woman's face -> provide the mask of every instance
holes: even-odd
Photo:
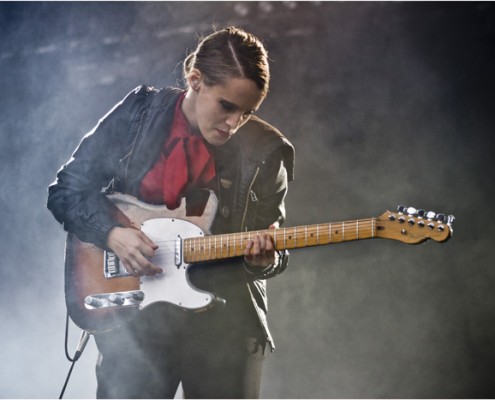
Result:
[[[198,70],[197,75],[193,74],[189,77],[189,89],[183,104],[183,111],[193,130],[199,130],[207,142],[214,146],[224,145],[260,106],[264,98],[254,81],[244,78],[229,78],[222,84],[206,86]]]

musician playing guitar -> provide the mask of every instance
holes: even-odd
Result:
[[[159,90],[145,85],[136,88],[114,107],[81,142],[71,158],[58,172],[56,181],[49,187],[48,207],[69,234],[67,257],[84,263],[95,251],[90,251],[83,256],[69,250],[72,242],[79,246],[94,245],[103,252],[109,265],[118,262],[132,279],[167,279],[167,274],[155,260],[167,244],[145,232],[126,218],[110,197],[111,192],[126,194],[153,207],[164,206],[172,212],[184,206],[185,217],[201,218],[210,211],[209,203],[214,195],[217,205],[213,210],[211,234],[219,234],[266,229],[279,226],[285,218],[284,200],[288,183],[293,177],[294,151],[292,145],[277,129],[253,115],[267,96],[270,76],[266,50],[256,37],[240,29],[229,27],[206,36],[185,60],[183,65],[185,89],[167,88]],[[112,329],[93,330],[100,355],[97,366],[98,398],[173,398],[180,381],[187,398],[258,398],[265,349],[273,346],[266,319],[266,280],[282,272],[287,264],[288,252],[276,251],[270,234],[260,233],[245,241],[243,255],[213,263],[199,263],[188,269],[188,278],[194,286],[217,295],[223,305],[201,308],[189,313],[165,302],[156,302],[142,309],[132,318]],[[78,285],[78,274],[65,270],[70,284]],[[102,301],[95,297],[88,300],[87,308],[99,307]],[[90,272],[85,266],[80,273]]]

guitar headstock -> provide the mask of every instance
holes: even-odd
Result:
[[[380,238],[392,239],[411,244],[418,244],[430,239],[434,240],[438,242],[443,242],[449,239],[453,233],[452,225],[455,218],[453,215],[438,214],[431,211],[427,212],[421,209],[418,210],[412,207],[399,206],[397,212],[393,212],[387,211],[376,219],[376,236]]]

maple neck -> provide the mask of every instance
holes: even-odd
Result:
[[[370,239],[376,237],[376,218],[364,219],[311,225],[236,233],[196,237],[183,240],[183,250],[184,260],[188,263],[211,261],[242,256],[247,243],[257,235],[267,233],[272,236],[276,250],[295,249],[365,239]]]

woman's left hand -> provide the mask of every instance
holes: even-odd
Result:
[[[275,249],[272,237],[269,233],[264,233],[262,234],[256,235],[253,239],[248,242],[244,250],[244,260],[249,266],[254,267],[264,268],[274,264],[275,262]],[[269,229],[275,229],[275,225],[270,225]]]

